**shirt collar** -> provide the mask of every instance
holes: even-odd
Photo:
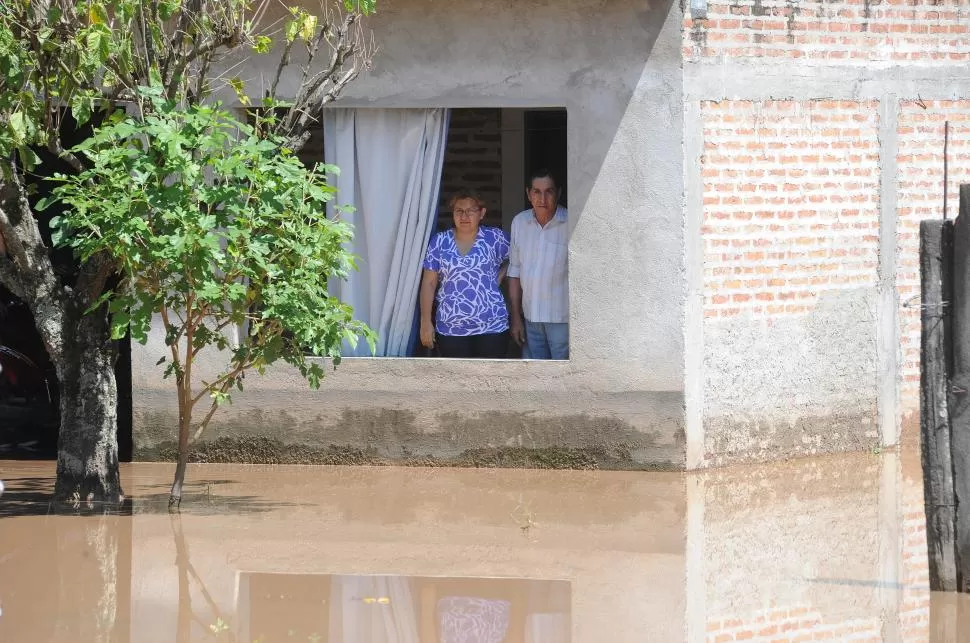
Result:
[[[563,205],[559,205],[556,212],[553,218],[549,221],[553,221],[566,222],[568,219],[568,213],[567,209]],[[538,225],[538,221],[535,215],[535,212],[533,208],[530,208],[529,211],[532,217],[534,222]]]

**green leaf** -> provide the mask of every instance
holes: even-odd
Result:
[[[314,15],[305,15],[300,26],[300,37],[307,41],[311,40],[315,34],[318,22],[318,18]]]
[[[64,227],[59,221],[57,227],[53,227],[55,222],[52,219],[52,227],[51,236],[52,244],[56,247],[62,247],[67,244],[65,242],[66,236]]]
[[[255,41],[253,47],[253,51],[258,54],[265,54],[270,52],[273,44],[270,37],[264,35],[260,35],[255,38]]]
[[[285,29],[285,35],[286,41],[290,43],[294,41],[300,32],[302,21],[298,18],[287,22]]]
[[[369,15],[376,12],[376,0],[344,0],[344,7],[346,11],[351,13],[355,12],[359,12],[364,15]]]
[[[180,7],[181,2],[178,0],[159,0],[158,5],[159,16],[160,16],[162,20],[169,20]]]
[[[17,148],[19,158],[21,162],[27,170],[33,170],[36,166],[41,164],[41,160],[32,147],[22,145]]]
[[[77,93],[72,97],[71,106],[71,110],[72,114],[79,125],[83,125],[89,121],[94,107],[94,97],[86,93]]]
[[[88,13],[89,24],[94,25],[106,25],[108,21],[108,17],[104,7],[98,2],[90,2]]]
[[[95,29],[88,32],[85,40],[86,46],[86,56],[91,61],[101,61],[104,50],[104,45],[107,45],[106,36],[102,31]]]
[[[118,311],[112,316],[111,325],[111,338],[115,340],[124,338],[123,337],[127,334],[130,321],[130,317],[127,311]]]
[[[97,310],[102,307],[104,303],[112,297],[114,293],[112,291],[108,291],[103,293],[85,310],[85,314],[89,314]]]
[[[14,111],[10,116],[8,127],[13,137],[14,146],[19,146],[26,142],[27,138],[27,128],[25,115],[20,111]]]
[[[229,79],[228,83],[231,87],[242,105],[247,106],[250,104],[250,100],[248,96],[245,92],[245,83],[238,77],[234,77]]]

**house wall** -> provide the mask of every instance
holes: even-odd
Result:
[[[949,216],[956,215],[958,184],[967,179],[970,34],[970,7],[956,0],[916,3],[853,1],[719,0],[707,4],[706,19],[685,17],[683,33],[685,68],[685,175],[687,199],[687,267],[689,286],[686,362],[688,466],[695,466],[897,444],[901,429],[917,425],[919,363],[918,226],[921,219],[943,217],[943,121],[950,120]]]
[[[276,456],[252,438],[265,435],[313,450],[333,445],[363,449],[391,461],[418,457],[453,458],[477,449],[570,447],[606,466],[638,468],[684,466],[684,185],[681,9],[670,1],[651,4],[626,0],[589,0],[490,2],[480,0],[440,6],[428,0],[386,0],[370,24],[380,48],[372,69],[351,85],[341,104],[362,107],[464,107],[497,108],[566,107],[568,114],[570,221],[570,312],[571,358],[568,362],[431,360],[427,359],[348,359],[328,375],[320,391],[310,391],[294,371],[281,367],[247,379],[245,391],[217,413],[207,439],[226,438],[224,457],[270,459]],[[156,362],[164,348],[157,327],[148,345],[133,348],[134,448],[136,458],[160,457],[173,440],[176,416],[171,384],[162,380]],[[256,60],[247,77],[270,76],[274,63],[270,57]],[[280,84],[292,91],[293,77]]]

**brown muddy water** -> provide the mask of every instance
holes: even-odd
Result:
[[[687,474],[448,469],[209,465],[190,465],[188,494],[177,517],[164,509],[173,465],[140,463],[123,466],[124,487],[132,500],[131,516],[49,515],[45,497],[52,485],[53,462],[0,462],[0,477],[8,487],[0,499],[0,642],[37,643],[48,641],[410,643],[616,643],[656,641],[970,641],[970,607],[929,591],[920,470],[915,453],[832,457]],[[944,634],[930,632],[946,613],[961,629]]]

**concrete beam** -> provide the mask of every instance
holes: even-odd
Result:
[[[685,365],[685,406],[686,468],[691,469],[703,466],[705,438],[703,425],[704,401],[704,319],[703,315],[704,293],[703,273],[704,251],[702,230],[703,216],[703,181],[701,163],[704,142],[700,103],[696,101],[687,101],[685,106],[684,125],[685,231],[685,270],[687,281],[687,295],[685,305],[685,336],[684,343]]]
[[[878,406],[878,419],[881,444],[885,446],[895,445],[899,442],[900,428],[899,397],[900,383],[899,354],[900,348],[899,305],[896,284],[897,227],[897,169],[896,160],[898,148],[897,132],[898,114],[898,97],[890,93],[880,98],[880,225],[879,258],[877,290],[878,296],[877,310]]]
[[[970,70],[964,65],[949,67],[933,66],[891,66],[881,67],[845,65],[837,66],[826,63],[824,66],[787,61],[783,64],[735,63],[684,62],[684,82],[685,100],[720,100],[724,99],[755,100],[782,99],[804,100],[816,98],[828,98],[860,100],[881,99],[888,93],[905,98],[920,96],[925,99],[955,99],[970,96]]]

